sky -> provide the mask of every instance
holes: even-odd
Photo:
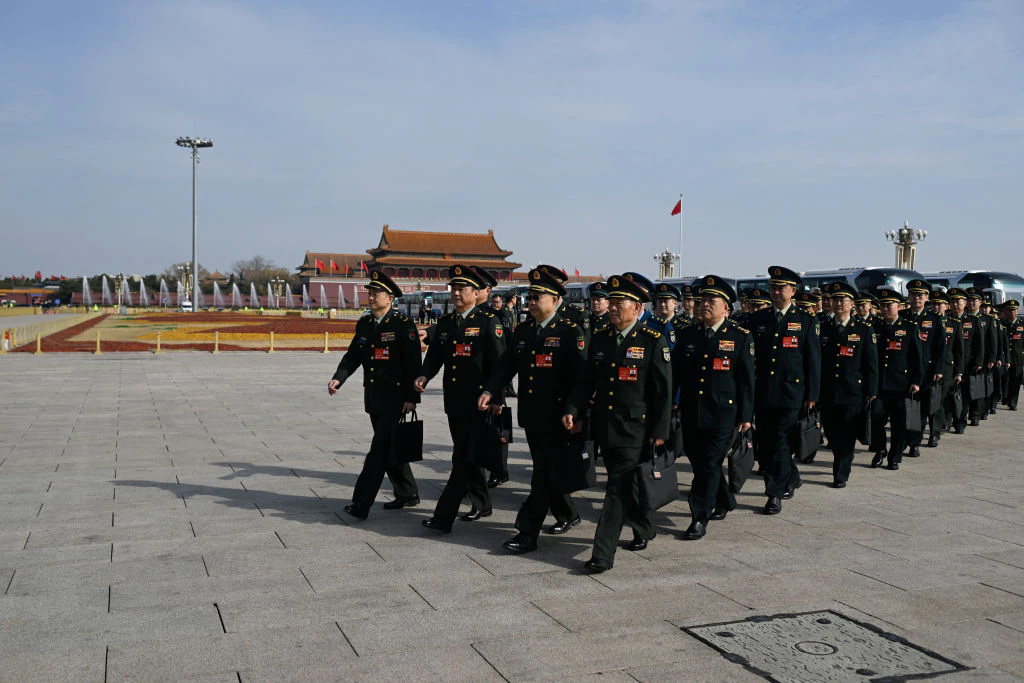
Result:
[[[918,271],[978,268],[1023,272],[1020,199],[1024,159],[1024,3],[1019,0],[874,2],[870,0],[407,0],[364,2],[88,2],[5,2],[0,27],[0,274],[157,273],[192,256],[191,160],[173,141],[182,135],[213,139],[198,165],[199,261],[227,273],[235,261],[259,255],[293,269],[309,251],[359,253],[376,246],[384,223],[397,229],[495,233],[497,242],[527,267],[542,262],[605,276],[628,269],[657,275],[654,253],[682,250],[682,273],[746,276],[778,263],[800,270],[893,264],[895,252],[883,234],[904,224],[929,231],[918,252]],[[682,220],[669,214],[682,194]]]

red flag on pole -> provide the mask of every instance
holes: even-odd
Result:
[[[347,277],[349,274],[349,264],[350,263],[346,262],[345,267],[345,273]]]
[[[335,261],[334,262],[333,257],[330,261],[330,267],[332,271],[339,268]]]
[[[315,259],[315,265],[316,269],[321,270],[325,268],[323,261],[319,259]]]
[[[681,198],[676,204],[673,209],[671,213],[672,217],[681,213]]]
[[[575,277],[579,277],[580,275],[578,268],[573,269],[575,273]]]
[[[368,272],[368,268],[363,260],[361,260],[360,263],[360,267],[361,271],[365,271]]]

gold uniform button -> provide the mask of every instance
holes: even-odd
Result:
[[[702,366],[701,369],[702,371],[706,371],[706,366]]]
[[[532,394],[534,390],[530,389],[528,391],[529,394]]]
[[[770,370],[770,374],[773,375],[775,374],[773,369],[771,372]]]
[[[703,395],[703,391],[698,391],[698,395]]]

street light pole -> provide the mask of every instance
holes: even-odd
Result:
[[[198,148],[210,148],[214,145],[211,139],[184,137],[176,139],[177,146],[191,149],[192,167],[192,225],[193,229],[192,270],[192,283],[191,299],[193,312],[198,312],[198,298],[195,290],[199,284],[198,271],[198,246],[196,181],[197,167],[199,160]]]

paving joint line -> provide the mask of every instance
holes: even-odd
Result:
[[[980,581],[976,582],[980,585],[1000,591],[1020,598],[1024,598],[1024,592],[1020,593],[1017,593],[1011,590],[1007,589]]]
[[[205,560],[205,556],[201,554],[201,558],[204,568],[205,571],[208,578],[210,577],[210,572],[209,572],[207,564]]]
[[[373,546],[370,542],[366,541],[366,544],[381,560],[385,562],[387,561]]]
[[[221,611],[219,607],[218,603],[214,602],[213,605],[215,608],[223,633],[227,634],[226,628],[224,622]]]
[[[317,592],[315,588],[310,581],[300,566],[298,570],[312,591],[315,593]]]
[[[360,656],[357,650],[347,635],[341,627],[339,623],[336,620],[334,623],[355,655],[357,658]]]
[[[498,576],[495,574],[485,566],[474,558],[468,554],[464,553],[467,558],[468,558],[479,566],[486,571],[489,575],[493,577]]]
[[[274,533],[277,538],[283,547],[283,548],[287,549],[287,546],[277,531],[275,529]]]
[[[507,683],[509,683],[510,679],[503,675],[485,655],[477,648],[476,643],[470,643],[471,649],[493,669],[495,673],[503,679]]]
[[[547,612],[533,601],[531,600],[529,604],[553,621],[563,628],[567,633],[573,633],[573,631],[559,620]]]
[[[410,588],[415,593],[434,611],[439,611],[437,607],[436,607],[428,600],[411,584],[407,584]]]
[[[22,550],[26,549],[30,539],[31,535],[32,532],[30,531],[27,536],[24,544],[23,545]]]
[[[9,589],[13,582],[17,570],[15,569],[16,570],[12,570],[12,574],[6,587],[4,592],[5,596],[8,593]]]
[[[697,582],[696,585],[706,589],[738,605],[743,608],[754,612],[756,608],[742,603],[735,599],[700,582]]]

